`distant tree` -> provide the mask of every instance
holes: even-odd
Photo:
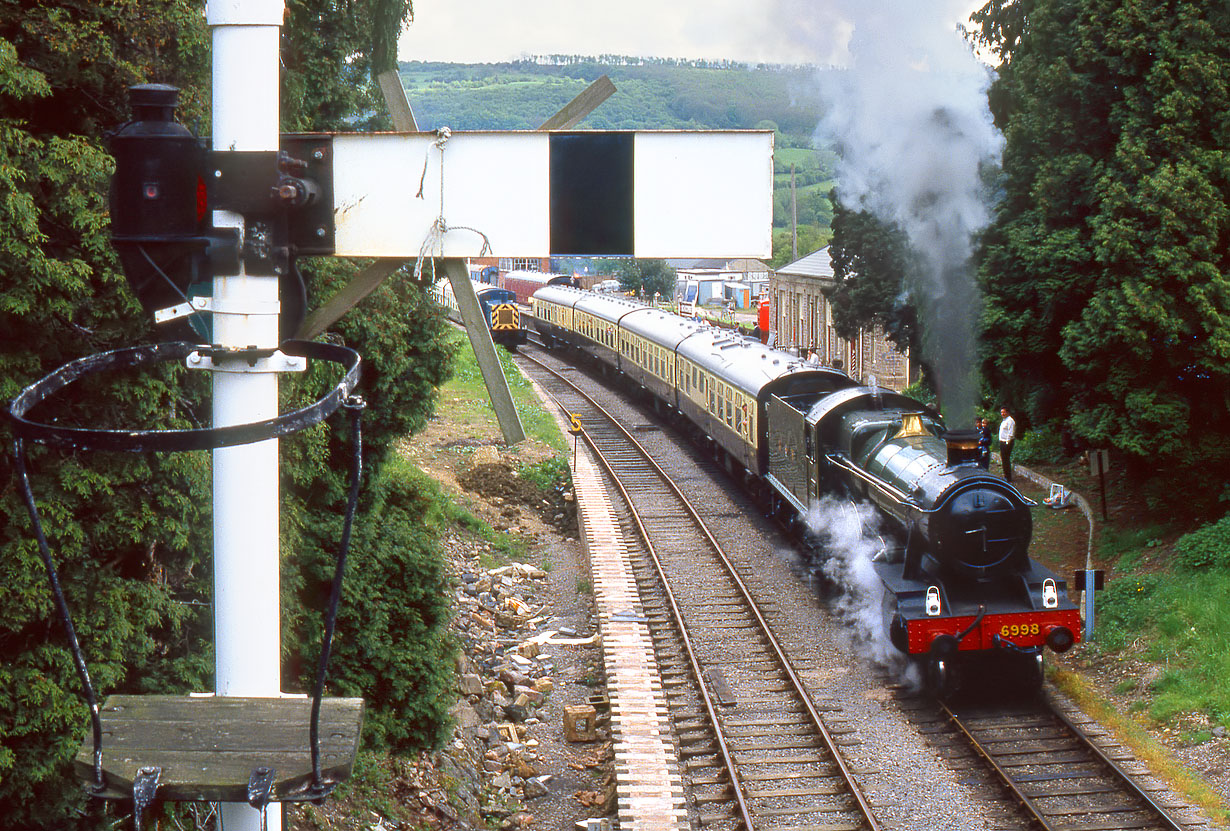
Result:
[[[643,295],[648,299],[654,297],[655,293],[665,300],[673,300],[675,294],[676,278],[676,270],[663,260],[648,260],[628,259],[619,262],[615,272],[620,282],[621,289]]]
[[[799,258],[822,248],[829,243],[832,233],[831,228],[811,225],[801,225],[797,228],[798,235],[797,250]],[[792,253],[796,246],[792,246],[791,231],[787,228],[775,228],[772,235],[772,256],[768,264],[773,268],[778,268],[794,260]]]
[[[994,387],[1038,422],[1053,421],[1087,444],[1118,449],[1153,466],[1174,461],[1225,458],[1230,448],[1230,421],[1224,417],[1230,396],[1230,183],[1225,160],[1230,128],[1230,8],[1221,0],[1146,0],[1129,4],[1108,0],[992,0],[975,15],[982,40],[1002,58],[991,94],[992,111],[1008,140],[1004,155],[1004,198],[984,239],[981,278],[986,297],[986,374]]]
[[[887,225],[868,212],[851,210],[842,205],[834,193],[831,198],[834,205],[833,238],[829,247],[836,285],[828,296],[834,311],[834,327],[839,336],[848,340],[855,338],[860,330],[881,326],[889,339],[901,350],[910,349],[916,356],[920,351],[920,333],[915,307],[906,294],[906,277],[910,262],[910,249],[906,235],[901,229]]]

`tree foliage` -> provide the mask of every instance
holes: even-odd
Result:
[[[128,119],[127,86],[156,80],[181,87],[179,120],[205,132],[208,96],[208,35],[198,3],[178,0],[120,0],[112,3],[0,3],[0,398],[7,402],[27,384],[74,358],[149,340],[149,327],[118,266],[110,244],[106,196],[112,165],[102,135]],[[439,552],[416,516],[423,499],[416,482],[389,465],[394,440],[424,423],[449,359],[440,313],[404,273],[386,284],[326,335],[363,353],[368,492],[361,501],[348,586],[330,688],[366,696],[373,714],[369,742],[415,751],[441,739],[449,697],[447,610]],[[189,691],[212,688],[209,453],[119,454],[56,451],[30,447],[31,481],[91,674],[100,694]],[[7,827],[96,828],[68,765],[89,724],[85,705],[25,511],[13,486],[13,460],[0,455],[0,670],[0,813]],[[282,578],[284,690],[308,690],[320,633],[320,613],[340,534],[350,450],[348,430],[335,423],[283,440]],[[408,1],[346,4],[290,2],[284,38],[283,124],[295,129],[328,129],[370,118],[370,70],[382,64],[372,31],[410,13]],[[141,374],[116,373],[80,382],[37,411],[40,418],[92,426],[151,428],[208,424],[208,378],[167,365]],[[335,383],[329,366],[316,366],[282,385],[283,409],[319,395]],[[356,264],[323,259],[305,267],[314,296],[325,297],[356,272]],[[11,431],[0,424],[0,442],[10,447]]]
[[[906,295],[906,275],[910,260],[910,247],[905,234],[901,229],[887,225],[867,211],[856,211],[843,206],[834,192],[830,200],[834,206],[833,235],[830,250],[834,272],[835,286],[828,296],[834,311],[834,329],[840,337],[853,341],[860,330],[880,326],[891,341],[902,351],[909,349],[918,355],[921,337],[915,307]]]
[[[992,110],[1007,139],[1004,161],[1004,198],[985,237],[981,276],[987,298],[985,370],[991,382],[1037,421],[1054,420],[1085,444],[1118,448],[1130,457],[1165,464],[1224,457],[1230,452],[1230,160],[1230,8],[1218,0],[1149,0],[1128,4],[1102,0],[1077,4],[1055,0],[993,0],[976,15],[982,38],[1004,59],[991,94]]]
[[[663,260],[649,259],[628,259],[619,261],[615,273],[620,282],[620,289],[626,292],[633,292],[649,300],[656,295],[665,300],[671,300],[675,297],[676,277],[676,270]]]

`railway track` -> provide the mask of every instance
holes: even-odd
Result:
[[[587,442],[601,459],[624,503],[621,520],[629,540],[642,540],[643,548],[632,556],[669,703],[693,826],[714,830],[779,831],[859,831],[880,827],[811,695],[777,641],[741,576],[686,498],[628,430],[584,392],[528,349],[521,352],[530,374],[566,413],[578,416]]]
[[[1009,707],[959,706],[939,703],[942,712],[995,773],[1029,817],[1042,828],[1067,831],[1114,831],[1118,829],[1162,829],[1178,831],[1184,827],[1171,817],[1155,796],[1149,793],[1118,762],[1130,759],[1130,754],[1116,759],[1116,749],[1099,747],[1086,732],[1041,699]]]
[[[964,771],[968,785],[1001,793],[1005,809],[1034,827],[1054,831],[1115,831],[1131,829],[1166,831],[1206,827],[1201,820],[1181,821],[1174,812],[1187,806],[1166,803],[1163,786],[1144,786],[1138,774],[1126,769],[1134,760],[1128,751],[1104,737],[1104,733],[1089,722],[1082,726],[1041,697],[991,704],[946,703],[914,696],[901,703],[913,722],[947,758],[952,768]]]

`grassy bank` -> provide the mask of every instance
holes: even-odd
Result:
[[[1187,742],[1208,741],[1217,727],[1230,728],[1230,603],[1230,569],[1223,560],[1230,559],[1230,517],[1178,538],[1172,546],[1162,543],[1164,529],[1153,525],[1130,533],[1107,533],[1105,547],[1113,557],[1115,577],[1101,597],[1097,639],[1090,647],[1103,655],[1147,662],[1153,666],[1142,677],[1123,679],[1117,693],[1138,695],[1130,708],[1161,724],[1177,721]]]

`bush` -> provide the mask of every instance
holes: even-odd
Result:
[[[1098,641],[1102,647],[1112,650],[1119,649],[1151,625],[1155,608],[1153,598],[1159,587],[1159,578],[1155,575],[1129,575],[1108,583],[1106,589],[1098,600]]]
[[[448,631],[450,589],[434,528],[440,527],[447,509],[437,488],[406,463],[392,456],[370,484],[370,506],[356,523],[340,607],[329,675],[329,694],[365,698],[367,705],[363,737],[365,747],[410,752],[435,747],[448,735],[447,709],[453,704],[452,673],[455,645]],[[335,562],[332,551],[315,550],[311,567],[305,568],[299,600],[306,612],[301,619],[303,652],[299,687],[308,692],[314,679],[321,634],[320,610],[325,607]],[[337,540],[341,522],[335,514],[312,519],[321,538]]]
[[[1230,567],[1230,513],[1218,521],[1204,526],[1180,538],[1175,545],[1178,563],[1185,568],[1195,570],[1213,568],[1224,569]]]
[[[903,389],[902,394],[931,407],[935,407],[937,403],[937,399],[935,393],[924,379],[920,378],[921,379]]]
[[[1048,425],[1035,430],[1024,432],[1016,442],[1013,449],[1013,459],[1023,464],[1058,464],[1066,460],[1062,441],[1059,431]]]
[[[568,459],[561,456],[553,456],[538,462],[520,467],[518,471],[519,476],[545,493],[549,493],[555,490],[568,488],[571,481],[571,474]]]

